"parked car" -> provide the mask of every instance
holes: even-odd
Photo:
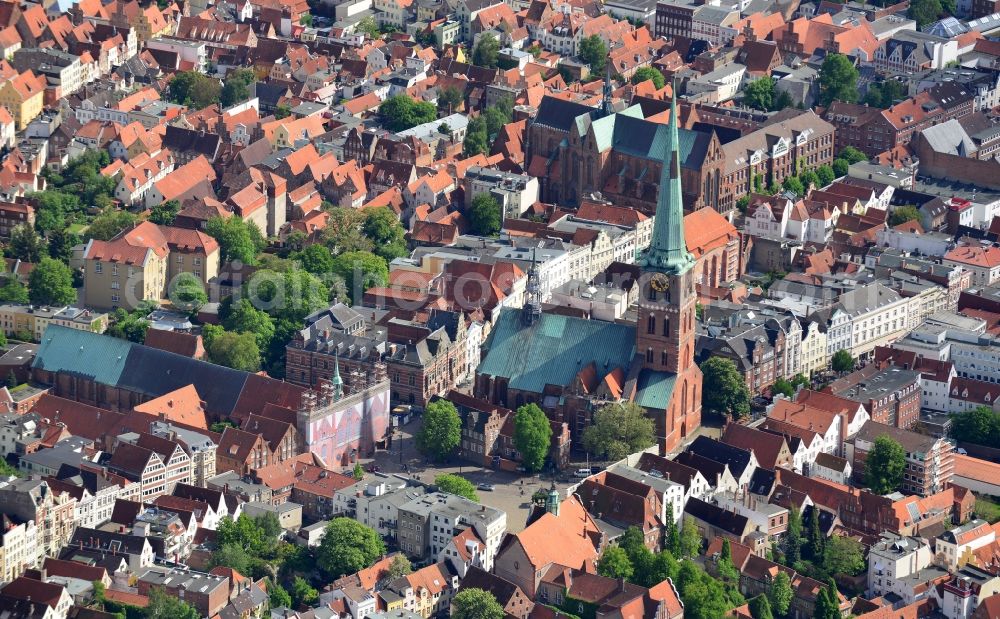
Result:
[[[493,484],[485,483],[480,483],[477,485],[477,489],[483,491],[493,491],[495,490],[495,486]]]
[[[590,468],[579,468],[574,473],[574,477],[579,478],[585,478],[589,477],[592,473]]]

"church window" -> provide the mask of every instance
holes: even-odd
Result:
[[[657,294],[655,290],[650,286],[648,288],[648,300],[651,301],[656,301],[657,299]]]
[[[663,322],[663,336],[669,337],[670,333],[670,321],[669,316],[665,316]]]
[[[653,361],[653,349],[651,348],[647,348],[646,355],[646,359],[647,363],[652,363]]]
[[[649,314],[647,321],[647,334],[655,334],[655,327],[656,319],[654,314]]]
[[[666,350],[665,350],[661,352],[661,365],[665,365],[664,366],[668,364],[668,354]]]

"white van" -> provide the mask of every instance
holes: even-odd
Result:
[[[589,468],[580,468],[575,471],[574,477],[579,478],[586,478],[590,476],[591,472]]]

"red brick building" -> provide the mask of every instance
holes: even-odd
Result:
[[[835,395],[859,402],[869,411],[872,420],[883,424],[900,428],[908,428],[919,419],[922,392],[921,387],[921,373],[892,365],[883,368],[876,364],[871,364],[831,383],[826,389]]]

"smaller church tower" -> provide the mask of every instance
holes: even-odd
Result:
[[[335,366],[334,373],[330,381],[333,391],[333,401],[339,401],[343,396],[343,390],[344,382],[340,374],[339,367],[339,353],[335,357]]]
[[[559,514],[560,500],[559,494],[553,482],[546,498],[546,511],[558,517]]]
[[[531,326],[537,323],[541,315],[542,308],[541,295],[541,289],[536,260],[535,249],[532,252],[531,264],[528,271],[526,290],[526,299],[522,309],[522,323],[526,326]]]

